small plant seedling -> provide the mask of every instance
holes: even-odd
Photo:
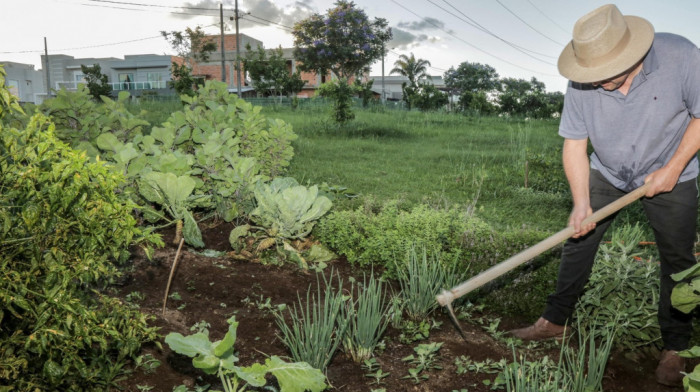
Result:
[[[208,335],[208,329],[212,326],[207,322],[203,320],[198,322],[197,322],[190,327],[190,331],[198,333],[203,333],[207,335]]]
[[[441,341],[440,343],[435,342],[427,344],[420,344],[414,348],[416,355],[410,355],[402,358],[402,361],[407,362],[412,365],[416,365],[416,368],[408,368],[409,375],[402,377],[405,379],[412,379],[416,384],[430,377],[422,371],[428,371],[432,369],[442,370],[442,367],[436,364],[438,353],[443,344]]]
[[[150,354],[139,355],[135,360],[135,367],[141,367],[145,374],[150,374],[155,373],[156,369],[161,365],[161,362]]]
[[[373,378],[372,384],[377,384],[377,385],[381,384],[383,379],[391,374],[385,372],[381,369],[379,364],[374,357],[363,362],[362,368],[368,371],[365,375],[365,377]]]
[[[182,300],[182,299],[181,295],[177,292],[174,292],[169,295],[169,297],[170,299],[175,300]]]
[[[139,391],[150,391],[154,389],[154,387],[153,386],[145,385],[138,385],[136,386]]]

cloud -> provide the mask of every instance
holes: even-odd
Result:
[[[414,47],[419,45],[423,42],[429,42],[433,43],[439,41],[441,37],[433,36],[429,36],[426,34],[419,34],[417,35],[397,27],[392,27],[392,33],[393,37],[391,41],[386,45],[391,48],[402,49],[406,49]]]
[[[413,31],[421,31],[435,29],[445,29],[445,23],[437,19],[429,17],[424,17],[421,21],[405,22],[399,22],[397,26],[401,28]]]
[[[313,7],[311,2],[307,2],[297,1],[290,5],[283,7],[278,6],[273,0],[244,0],[239,2],[239,13],[241,17],[239,20],[239,27],[243,28],[252,27],[258,27],[273,24],[281,25],[291,28],[297,22],[308,17],[317,11]],[[185,14],[174,14],[174,16],[184,19],[191,19],[196,17],[196,14],[205,14],[212,13],[212,23],[218,23],[219,19],[218,12],[213,11],[186,9],[184,9]],[[218,10],[219,6],[219,1],[215,0],[201,0],[197,2],[185,2],[182,7],[197,8],[201,8]],[[224,13],[227,24],[231,24],[228,17],[233,16],[233,11],[235,4],[233,0],[226,0],[224,3]]]

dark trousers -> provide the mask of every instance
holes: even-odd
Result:
[[[675,283],[670,275],[689,268],[697,262],[694,255],[698,201],[698,192],[696,179],[677,184],[671,192],[660,194],[653,197],[641,199],[646,215],[653,229],[660,256],[660,285],[658,319],[665,349],[682,350],[687,348],[692,330],[692,317],[683,313],[672,307],[670,296]],[[575,305],[588,280],[601,239],[614,218],[614,215],[598,223],[593,231],[581,238],[568,240],[564,245],[557,283],[556,292],[548,297],[543,317],[553,323],[563,325],[569,321],[574,311]],[[598,171],[592,170],[590,177],[590,198],[592,209],[597,210],[624,195],[624,192],[612,186]]]

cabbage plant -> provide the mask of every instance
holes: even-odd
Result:
[[[240,238],[255,234],[260,241],[257,247],[257,251],[262,251],[276,245],[278,251],[296,261],[304,269],[308,268],[308,263],[302,256],[298,247],[293,246],[292,242],[305,240],[320,217],[330,210],[332,203],[328,197],[319,194],[318,186],[305,187],[299,184],[293,177],[276,178],[269,183],[258,182],[253,189],[256,206],[250,213],[250,219],[258,226],[244,225],[237,227],[232,231],[229,239],[235,250],[239,246]]]

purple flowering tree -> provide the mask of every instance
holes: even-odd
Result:
[[[324,75],[330,71],[339,78],[348,79],[359,74],[374,62],[380,59],[384,53],[384,44],[392,38],[392,33],[386,20],[382,18],[375,18],[371,21],[363,10],[359,9],[352,1],[338,0],[335,4],[335,8],[329,9],[326,15],[315,14],[310,17],[295,24],[293,32],[295,45],[294,56],[300,63],[299,68],[304,71],[315,72]]]

